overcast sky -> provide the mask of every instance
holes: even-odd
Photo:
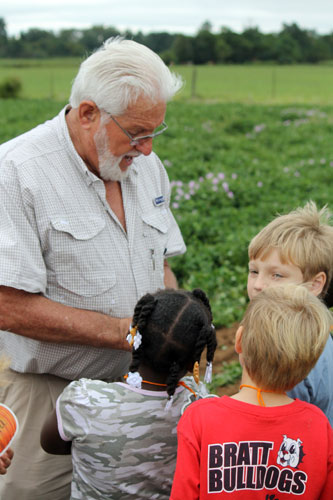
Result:
[[[63,28],[87,28],[93,25],[113,26],[122,31],[129,29],[134,33],[140,30],[145,33],[163,31],[193,35],[205,21],[210,21],[216,33],[223,25],[237,32],[241,32],[248,26],[257,26],[262,33],[279,32],[283,23],[296,22],[301,28],[313,29],[321,35],[333,32],[333,0],[169,0],[55,0],[1,0],[0,17],[5,19],[8,35],[13,36],[32,27],[57,31]]]

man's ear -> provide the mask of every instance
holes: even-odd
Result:
[[[99,123],[100,115],[100,111],[97,105],[92,101],[86,100],[88,101],[83,101],[79,104],[78,111],[78,116],[80,123],[83,128],[89,130],[92,126],[96,128],[96,124]]]
[[[244,328],[241,324],[237,330],[236,332],[235,341],[235,350],[237,354],[241,354],[242,352],[242,348],[241,341]]]
[[[310,290],[314,295],[318,296],[321,294],[326,282],[327,278],[326,273],[322,271],[322,272],[317,273],[310,281]]]

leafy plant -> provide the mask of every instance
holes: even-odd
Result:
[[[212,382],[208,386],[209,392],[216,393],[217,388],[234,383],[241,377],[242,371],[241,365],[236,361],[232,361],[234,362],[226,363],[227,362],[222,363],[222,372],[213,375]]]
[[[20,80],[16,77],[8,77],[1,82],[0,83],[0,98],[6,98],[4,99],[13,98],[18,98],[20,93],[22,89],[22,84]]]

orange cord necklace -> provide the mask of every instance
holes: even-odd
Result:
[[[182,386],[184,387],[192,393],[193,393],[196,398],[196,394],[195,391],[184,382],[183,381],[179,381],[177,385],[178,386]],[[142,383],[145,383],[151,385],[159,386],[163,387],[167,387],[167,384],[151,382],[150,381],[142,380]],[[128,377],[128,376],[127,373],[124,377],[125,381]]]
[[[241,384],[239,389],[241,389],[244,387],[250,388],[255,390],[257,391],[257,395],[258,401],[260,406],[266,406],[261,393],[264,392],[269,393],[273,393],[276,391],[267,390],[263,390],[254,386],[245,384]]]

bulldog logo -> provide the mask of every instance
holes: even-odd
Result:
[[[285,435],[283,435],[283,440],[281,444],[278,452],[277,461],[278,464],[284,467],[289,466],[296,468],[302,460],[304,455],[302,447],[302,442],[299,438],[296,440],[289,438]]]

